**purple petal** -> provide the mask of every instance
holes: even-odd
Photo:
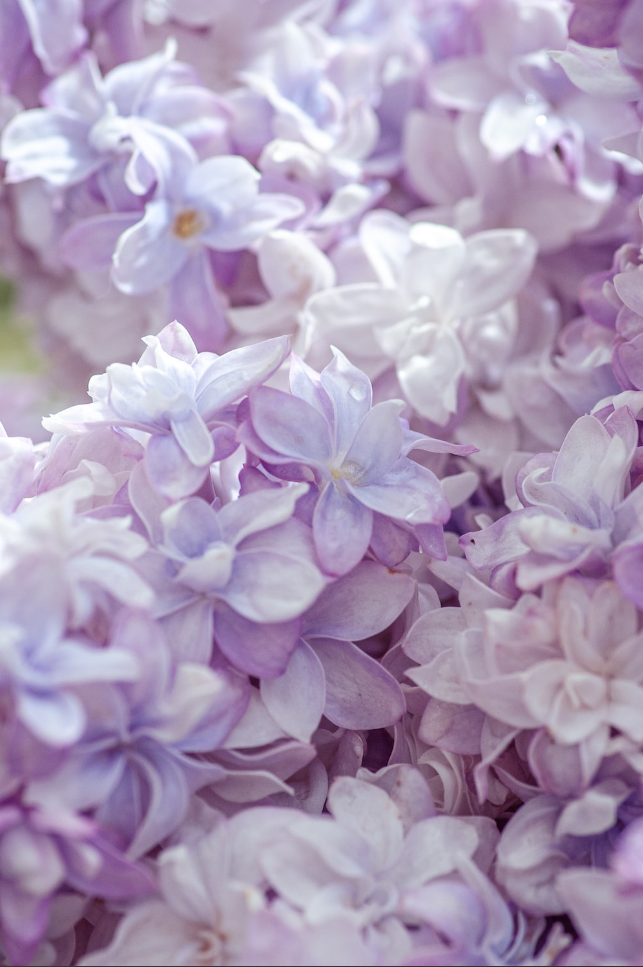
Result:
[[[20,5],[29,26],[34,51],[40,60],[46,72],[52,75],[57,75],[68,66],[74,55],[87,42],[87,32],[82,23],[82,0],[21,0]]]
[[[214,615],[214,632],[216,641],[224,655],[236,668],[258,678],[274,678],[284,673],[289,659],[299,640],[301,622],[297,620],[275,624],[258,624],[248,620],[227,607],[219,606]]]
[[[283,223],[303,214],[305,206],[297,197],[283,194],[263,193],[245,208],[239,208],[222,219],[219,225],[203,235],[204,243],[219,251],[234,251],[246,248],[259,240]]]
[[[326,677],[326,702],[324,713],[334,724],[347,729],[370,729],[387,727],[400,719],[406,708],[404,696],[398,683],[381,665],[350,642],[342,642],[329,639],[314,639],[313,647],[322,664]]]
[[[202,368],[197,365],[197,387],[196,398],[199,411],[206,422],[214,417],[217,412],[246,395],[251,388],[260,384],[269,378],[287,357],[289,350],[289,342],[287,337],[278,337],[251,345],[232,350],[213,360],[205,358]]]
[[[172,435],[157,435],[150,438],[145,451],[144,459],[147,476],[152,486],[160,493],[173,500],[179,500],[196,492],[207,477],[208,467],[195,467],[190,461]]]
[[[150,292],[170,281],[188,259],[189,247],[170,232],[171,210],[168,202],[159,200],[148,203],[143,218],[122,234],[114,253],[112,275],[117,288],[129,295]]]
[[[401,458],[390,471],[373,483],[362,486],[348,485],[349,490],[362,504],[381,514],[412,523],[444,523],[449,519],[451,510],[438,481],[433,472],[406,458]]]
[[[357,468],[353,475],[359,476],[359,486],[376,483],[391,469],[400,456],[404,438],[403,428],[399,415],[405,404],[397,400],[388,400],[378,404],[369,411],[359,427],[346,455],[343,466],[350,468]]]
[[[113,255],[122,234],[138,222],[139,214],[123,214],[119,213],[96,216],[81,220],[75,224],[63,234],[60,244],[60,252],[63,262],[70,267],[82,271],[90,271],[108,267],[112,262]]]
[[[307,464],[325,467],[331,459],[332,451],[328,425],[321,415],[306,402],[281,391],[264,386],[253,389],[249,395],[252,421],[252,425],[262,441],[279,454],[291,460],[297,460]]]
[[[200,251],[191,255],[173,278],[170,290],[170,315],[181,322],[190,333],[199,352],[220,350],[225,340],[228,330],[221,297],[217,291],[206,252]]]
[[[269,712],[278,724],[289,734],[303,742],[309,742],[313,732],[318,726],[323,713],[326,699],[325,678],[324,671],[320,661],[311,647],[302,640],[290,656],[285,673],[277,678],[261,680],[261,696]]]
[[[301,615],[318,596],[325,584],[324,578],[314,565],[306,561],[267,551],[253,551],[239,551],[234,559],[230,581],[221,595],[235,611],[251,621],[274,623],[288,621]]]
[[[388,627],[398,616],[409,602],[415,588],[415,582],[409,575],[393,572],[373,561],[362,561],[355,569],[326,588],[304,617],[303,635],[329,637],[351,641],[361,640],[377,633]]]
[[[350,494],[343,494],[330,482],[323,491],[317,503],[313,516],[313,533],[320,562],[327,573],[338,575],[345,574],[358,564],[363,557],[370,541],[373,524],[373,513]]]
[[[204,467],[210,464],[214,455],[214,447],[212,438],[204,422],[196,411],[190,410],[184,419],[170,421],[172,431],[177,442],[192,464],[197,467]]]
[[[364,372],[351,364],[345,356],[337,349],[333,348],[334,360],[321,372],[320,381],[332,404],[335,416],[335,450],[341,458],[351,446],[362,423],[371,409],[372,401],[372,389],[370,381]]]
[[[2,157],[8,161],[6,180],[13,183],[40,176],[51,184],[60,187],[75,185],[83,181],[104,164],[104,159],[87,144],[88,124],[84,121],[68,115],[57,114],[47,109],[33,109],[19,114],[9,122],[3,133],[2,144]]]

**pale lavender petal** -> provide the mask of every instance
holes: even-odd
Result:
[[[236,554],[233,562],[231,579],[221,595],[235,611],[251,621],[272,623],[288,621],[301,615],[318,596],[325,584],[324,578],[314,565],[306,561],[267,551],[241,551]]]
[[[355,476],[359,475],[358,481],[360,487],[379,482],[381,478],[391,470],[398,459],[403,445],[403,427],[399,417],[405,405],[402,401],[388,400],[377,404],[369,411],[360,424],[347,452],[343,465],[347,468],[355,467]]]
[[[627,101],[638,100],[641,95],[641,84],[621,63],[616,49],[599,49],[585,46],[569,40],[565,51],[551,51],[550,55],[563,69],[574,84],[582,90],[594,96]]]
[[[404,696],[398,683],[389,672],[352,643],[320,638],[312,642],[315,651],[323,666],[326,678],[326,702],[324,713],[335,725],[350,729],[370,729],[387,727],[400,719],[406,708]]]
[[[172,435],[158,435],[152,437],[146,447],[144,459],[147,476],[153,487],[166,497],[175,500],[188,496],[198,490],[207,475],[208,467],[195,467],[175,440]]]
[[[204,467],[210,464],[214,455],[214,445],[210,434],[204,422],[195,410],[190,410],[184,418],[179,420],[170,419],[171,428],[177,442],[192,464],[197,467]]]
[[[280,677],[261,680],[261,696],[267,709],[278,724],[289,734],[303,742],[309,742],[322,717],[326,700],[325,674],[322,666],[313,649],[306,642],[301,641],[290,656],[285,672]]]
[[[303,635],[308,636],[320,636],[355,641],[374,635],[389,626],[407,605],[415,589],[415,582],[409,575],[392,571],[372,561],[362,561],[350,573],[338,579],[322,592],[318,599],[304,616]]]
[[[198,251],[190,256],[172,279],[170,290],[170,315],[181,322],[189,330],[199,352],[220,350],[224,342],[228,331],[222,300],[216,288],[206,251]]]
[[[337,349],[333,349],[334,360],[321,372],[320,382],[332,403],[334,414],[335,438],[335,451],[340,457],[344,455],[353,442],[360,426],[371,409],[372,401],[372,389],[370,381],[366,375],[356,367]]]
[[[90,271],[108,267],[112,262],[113,255],[121,235],[139,221],[139,214],[118,213],[96,216],[81,220],[73,225],[63,234],[60,244],[60,252],[63,262],[70,267],[82,271]]]
[[[385,515],[412,523],[444,523],[449,519],[451,511],[438,480],[430,470],[406,458],[401,458],[388,473],[372,483],[361,486],[348,485],[350,492],[363,504],[372,510]]]
[[[306,463],[325,467],[331,458],[332,452],[328,426],[322,416],[306,402],[283,392],[265,386],[253,389],[249,396],[253,426],[262,441],[279,454],[291,461],[296,460]]]
[[[61,72],[70,62],[75,54],[87,40],[87,32],[82,23],[82,0],[21,0],[20,5],[29,26],[34,51],[40,60],[47,73],[55,75]]]
[[[278,368],[287,356],[290,348],[288,338],[282,336],[232,350],[217,358],[209,360],[205,358],[203,368],[197,368],[197,384],[196,399],[199,411],[206,422],[214,417],[217,412],[246,395],[251,388],[267,380]]]
[[[169,203],[162,200],[148,202],[143,218],[122,234],[114,253],[112,275],[117,288],[129,295],[150,292],[168,282],[181,268],[189,256],[189,248],[170,232],[172,216]]]
[[[263,193],[256,198],[246,209],[241,208],[220,219],[219,225],[204,233],[203,238],[204,243],[219,251],[234,251],[248,247],[282,224],[303,214],[305,210],[304,204],[294,195]]]
[[[230,608],[219,606],[215,612],[213,622],[215,639],[221,650],[229,661],[236,667],[250,675],[260,678],[274,678],[284,673],[290,656],[294,650],[299,639],[301,624],[299,620],[272,624],[258,624],[247,619],[236,613]]]
[[[373,523],[373,513],[350,494],[342,494],[331,482],[322,492],[315,508],[313,519],[313,533],[320,562],[325,571],[330,574],[340,575],[345,574],[358,564],[363,557],[370,541]]]
[[[58,114],[46,109],[34,109],[17,115],[6,127],[2,139],[2,157],[8,161],[6,181],[15,183],[40,176],[54,186],[63,187],[79,184],[104,164],[104,159],[87,144],[88,124],[73,116]]]

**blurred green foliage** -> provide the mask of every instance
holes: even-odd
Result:
[[[44,369],[44,361],[34,344],[32,329],[27,320],[20,317],[15,311],[15,290],[13,284],[8,280],[0,276],[0,371],[9,372],[38,372]]]

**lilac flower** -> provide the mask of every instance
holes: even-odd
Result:
[[[129,295],[146,294],[171,282],[170,308],[194,333],[202,349],[219,348],[225,333],[220,300],[214,287],[207,250],[230,252],[247,248],[283,223],[299,216],[304,211],[302,202],[294,195],[260,191],[260,175],[243,157],[227,155],[209,158],[200,162],[188,142],[175,135],[164,150],[171,131],[166,129],[155,141],[163,155],[164,177],[158,180],[154,196],[148,201],[142,219],[129,215],[100,215],[77,222],[64,236],[62,245],[65,261],[76,269],[92,269],[112,264],[111,275],[116,288]]]
[[[138,677],[139,667],[133,656],[119,649],[97,649],[66,635],[67,604],[64,578],[52,563],[45,559],[37,563],[31,561],[23,562],[2,578],[3,597],[0,603],[0,686],[10,704],[14,704],[16,720],[40,741],[55,748],[70,746],[79,739],[87,724],[87,711],[77,693],[78,686],[88,682],[133,681]]]
[[[0,516],[0,546],[2,550],[1,576],[8,579],[16,568],[46,567],[54,574],[61,593],[61,605],[72,627],[83,627],[99,609],[106,613],[113,609],[115,601],[136,608],[149,609],[154,601],[152,591],[139,575],[133,563],[148,549],[145,539],[130,530],[127,518],[116,520],[100,520],[78,514],[78,503],[93,494],[94,486],[88,475],[68,482],[57,490],[42,494],[30,501],[24,501],[13,516]]]
[[[155,121],[155,94],[173,79],[175,46],[167,45],[165,50],[134,64],[118,67],[102,78],[94,54],[87,52],[67,71],[49,85],[42,94],[45,107],[20,113],[4,131],[2,142],[2,158],[8,162],[7,179],[12,183],[39,176],[58,188],[76,185],[118,161],[124,154],[129,160],[124,174],[125,184],[135,195],[144,194],[153,186],[155,179],[164,176],[167,163],[165,145],[180,152],[181,139]],[[119,224],[125,226],[132,217],[124,215]],[[146,108],[153,118],[145,118]]]
[[[163,622],[179,656],[203,662],[210,661],[214,638],[226,658],[237,667],[257,677],[273,677],[282,673],[299,636],[300,618],[324,588],[325,580],[316,565],[310,528],[293,517],[296,502],[307,490],[302,484],[271,491],[261,491],[241,497],[216,511],[199,497],[175,504],[160,515],[164,536],[158,551],[148,557],[148,567],[159,597],[158,615]]]
[[[232,351],[221,357],[198,353],[189,335],[182,326],[172,323],[157,337],[146,337],[147,348],[138,363],[130,367],[122,364],[110,364],[105,375],[94,377],[90,382],[89,392],[95,402],[73,407],[43,421],[47,429],[64,434],[85,433],[102,426],[127,428],[136,438],[141,432],[146,443],[144,460],[148,477],[158,491],[175,499],[196,491],[206,478],[212,461],[230,453],[235,447],[231,432],[225,425],[226,409],[245,395],[251,386],[263,381],[276,370],[288,353],[287,339],[280,338]]]
[[[476,567],[493,567],[516,562],[516,582],[521,589],[532,589],[549,579],[577,570],[598,576],[605,573],[614,548],[626,538],[638,520],[638,505],[643,495],[639,487],[628,493],[630,467],[637,441],[637,431],[632,412],[626,407],[620,407],[603,423],[594,416],[583,416],[574,423],[558,453],[538,455],[530,460],[517,477],[518,495],[523,506],[485,529],[463,535],[460,542],[469,561]]]
[[[287,479],[313,480],[320,493],[313,513],[313,532],[317,553],[324,569],[334,575],[346,574],[362,559],[373,534],[374,513],[411,525],[442,524],[449,518],[450,508],[433,473],[403,455],[416,441],[405,447],[404,426],[399,416],[405,404],[394,399],[372,406],[372,389],[369,379],[336,349],[333,362],[319,375],[299,361],[291,367],[291,394],[260,386],[249,394],[250,419],[240,428],[241,439],[274,473]]]
[[[108,899],[121,901],[149,896],[154,890],[154,881],[147,870],[127,859],[104,835],[98,826],[86,818],[68,811],[22,806],[18,801],[7,800],[0,807],[0,932],[4,949],[13,963],[30,963],[46,931],[55,896],[61,888]]]
[[[454,229],[426,222],[411,224],[390,212],[380,211],[367,214],[360,226],[360,240],[377,278],[377,283],[360,283],[323,290],[310,298],[304,312],[306,355],[315,358],[326,353],[330,342],[349,354],[374,378],[394,364],[402,391],[417,412],[439,425],[445,425],[458,408],[458,389],[461,379],[472,371],[481,348],[476,343],[476,335],[488,329],[494,318],[519,291],[531,273],[536,252],[533,240],[521,230],[502,230],[479,233],[465,239]]]
[[[380,728],[391,725],[401,717],[405,707],[404,696],[393,676],[382,666],[353,643],[376,634],[390,625],[408,602],[414,590],[414,582],[407,574],[393,572],[372,561],[362,561],[355,569],[326,588],[303,617],[302,638],[289,658],[283,674],[278,677],[261,681],[261,696],[272,717],[290,734],[307,742],[319,724],[322,714],[336,725],[352,729]]]
[[[128,856],[141,856],[169,835],[181,822],[188,805],[190,793],[222,776],[222,767],[194,758],[193,753],[210,752],[220,745],[242,715],[248,701],[248,686],[243,677],[184,662],[174,666],[158,625],[131,613],[115,629],[108,653],[119,653],[135,659],[140,671],[136,681],[117,687],[99,689],[88,687],[81,693],[92,716],[85,733],[55,775],[30,784],[28,801],[85,813],[89,808],[102,827],[117,832],[128,845]]]

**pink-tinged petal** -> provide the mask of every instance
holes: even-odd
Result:
[[[405,120],[403,148],[407,174],[412,186],[424,200],[439,205],[452,205],[472,194],[470,178],[460,156],[456,141],[456,126],[452,118],[436,115],[431,115],[419,110],[411,110]]]
[[[115,934],[108,946],[83,957],[82,962],[85,967],[107,967],[119,963],[144,964],[150,967],[167,967],[168,962],[180,962],[186,951],[196,951],[196,940],[194,924],[179,916],[163,901],[155,899],[133,907],[119,923]]]
[[[29,27],[33,48],[47,73],[57,75],[67,67],[76,53],[87,41],[87,32],[82,22],[83,12],[81,0],[20,0],[20,5]]]
[[[214,447],[211,435],[198,413],[194,410],[190,410],[184,419],[170,421],[171,428],[176,441],[193,465],[197,467],[204,467],[210,464],[214,455]]]
[[[301,615],[315,600],[325,585],[324,578],[314,565],[304,559],[298,559],[269,551],[248,551],[242,550],[235,555],[230,582],[220,594],[236,612],[251,621],[272,623],[288,621]]]
[[[361,422],[345,457],[343,464],[348,473],[355,467],[353,480],[358,477],[359,486],[376,483],[390,471],[400,456],[404,437],[402,424],[399,417],[405,404],[398,400],[389,400],[379,403],[369,410]]]
[[[515,297],[524,286],[532,272],[537,252],[536,242],[528,233],[517,229],[513,230],[498,229],[479,233],[466,239],[466,263],[458,283],[458,291],[454,298],[454,306],[459,316],[481,315],[496,309],[506,301]]]
[[[417,823],[409,832],[405,841],[402,856],[390,874],[392,881],[405,891],[418,887],[431,880],[455,871],[464,857],[473,857],[480,842],[480,838],[474,826],[463,819],[453,816],[435,816]],[[485,822],[493,823],[485,818]]]
[[[152,436],[147,445],[144,457],[147,476],[153,488],[164,496],[174,500],[179,500],[196,492],[207,476],[208,467],[197,467],[192,464],[173,436],[169,435]]]
[[[388,473],[372,483],[361,486],[348,485],[350,492],[363,504],[378,513],[411,523],[444,523],[449,519],[451,511],[438,480],[430,470],[406,458],[401,458]]]
[[[253,389],[249,395],[253,427],[261,439],[266,444],[282,457],[281,462],[296,460],[309,464],[325,467],[331,459],[332,451],[328,425],[321,415],[306,402],[275,389],[263,386]]]
[[[81,220],[73,225],[63,234],[60,244],[60,255],[65,264],[77,270],[90,271],[108,267],[112,262],[113,255],[121,235],[139,221],[139,214],[124,214],[119,213],[96,216]]]
[[[352,643],[326,638],[313,640],[312,645],[324,669],[326,680],[326,701],[324,713],[334,724],[347,729],[370,729],[387,727],[400,720],[406,708],[404,696],[398,682],[376,661],[367,655]]]
[[[617,50],[586,47],[573,41],[569,41],[565,51],[551,51],[549,56],[562,67],[574,85],[593,96],[626,101],[638,100],[641,95],[641,85],[634,75],[621,64]]]
[[[613,279],[614,288],[620,299],[631,309],[638,315],[643,315],[643,267],[639,266],[626,271],[616,274]]]
[[[372,389],[370,381],[364,373],[350,363],[343,353],[333,347],[333,361],[320,373],[320,382],[332,404],[334,415],[334,429],[335,435],[334,448],[340,459],[352,444],[359,428],[371,409],[372,399]]]
[[[388,568],[394,568],[401,564],[416,547],[417,541],[413,530],[395,522],[391,519],[375,512],[373,518],[373,527],[370,544],[370,549],[377,560]],[[431,525],[415,525],[427,527]]]
[[[430,324],[424,336],[424,351],[398,362],[397,371],[401,387],[406,397],[419,414],[441,426],[445,426],[458,408],[458,389],[459,381],[466,368],[466,359],[462,345],[456,334],[450,329]]]
[[[108,839],[94,836],[92,844],[100,858],[100,865],[89,861],[82,844],[71,844],[64,849],[67,866],[67,882],[82,893],[114,900],[131,900],[142,897],[148,897],[157,890],[153,876],[146,867],[133,862],[122,854]]]
[[[201,251],[193,254],[188,258],[172,280],[170,291],[170,315],[180,321],[190,333],[199,352],[221,350],[228,331],[222,298],[217,292],[206,251]]]
[[[448,557],[448,553],[445,541],[444,530],[442,524],[416,524],[413,531],[423,551],[435,560],[442,561],[446,561]]]
[[[378,633],[389,626],[399,615],[409,602],[415,588],[415,581],[409,575],[391,571],[373,561],[362,561],[348,574],[340,578],[326,588],[304,617],[303,635],[329,637],[351,641],[357,641]]]
[[[586,415],[579,418],[569,430],[556,458],[551,477],[553,483],[558,483],[568,486],[581,500],[590,501],[593,489],[594,477],[607,452],[610,442],[610,435],[598,419],[592,416]]]
[[[370,783],[346,776],[342,776],[335,779],[331,787],[328,798],[328,807],[335,820],[344,828],[352,831],[371,845],[374,865],[376,870],[387,870],[399,857],[404,843],[404,829],[397,806],[390,796],[382,789]]]
[[[10,881],[5,881],[0,886],[0,922],[3,934],[3,945],[10,960],[17,964],[28,964],[32,963],[39,945],[44,937],[49,918],[52,897],[35,897],[20,890]]]
[[[625,597],[639,608],[643,608],[643,544],[638,543],[625,544],[618,548],[613,555],[612,562],[614,577],[619,588]]]
[[[170,229],[172,214],[169,203],[163,200],[149,202],[142,219],[121,235],[113,259],[112,277],[117,288],[129,295],[150,292],[170,281],[188,259],[190,248],[173,235]]]
[[[236,668],[258,678],[276,678],[285,672],[289,659],[299,640],[301,624],[299,620],[272,624],[258,624],[243,617],[227,607],[218,607],[214,615],[214,633],[217,644],[225,656]]]
[[[639,958],[643,940],[643,925],[640,913],[640,890],[628,892],[609,871],[581,868],[561,871],[556,881],[556,889],[577,927],[592,948],[609,961],[634,962]]]
[[[350,494],[343,494],[331,483],[323,490],[315,508],[313,516],[313,533],[318,556],[324,570],[329,574],[342,575],[347,573],[361,561],[370,541],[373,523],[373,513]]]
[[[322,717],[326,700],[325,674],[321,663],[312,648],[306,642],[301,641],[291,655],[284,673],[277,678],[261,680],[261,696],[268,711],[279,725],[290,735],[303,742],[309,742]]]
[[[476,568],[492,567],[516,560],[528,552],[530,548],[520,537],[520,522],[526,518],[543,516],[538,508],[528,508],[523,510],[515,511],[481,530],[467,533],[460,538],[459,542],[469,562]]]
[[[522,148],[532,132],[537,118],[550,108],[546,103],[535,98],[533,103],[527,103],[525,97],[512,90],[502,93],[492,100],[483,117],[480,130],[481,143],[489,150],[494,160],[504,160]]]
[[[195,367],[197,374],[197,386],[196,399],[199,411],[206,422],[214,417],[217,412],[246,395],[251,388],[258,385],[270,377],[287,357],[290,349],[288,337],[282,336],[232,350],[215,359],[205,358],[201,367],[198,362]]]
[[[503,92],[505,85],[504,80],[490,69],[482,56],[472,57],[447,58],[431,69],[430,80],[431,93],[436,102],[446,107],[461,110],[483,110],[492,98]]]
[[[7,125],[2,136],[2,156],[8,163],[6,179],[11,184],[40,176],[49,183],[58,187],[65,187],[81,183],[104,164],[104,159],[87,144],[88,124],[84,121],[68,115],[58,114],[46,109],[33,109],[16,115]]]

